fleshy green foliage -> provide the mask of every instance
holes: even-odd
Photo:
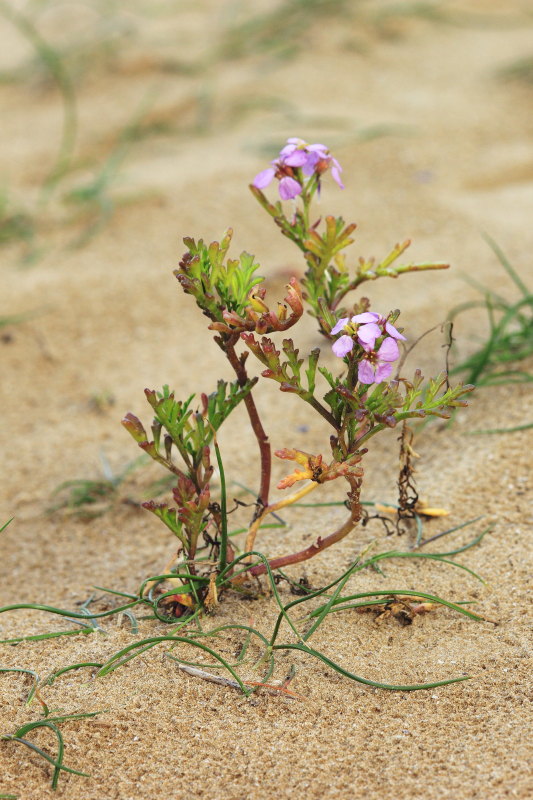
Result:
[[[295,278],[291,280],[285,306],[272,313],[264,302],[265,291],[255,274],[258,268],[252,256],[243,252],[239,260],[227,260],[232,233],[230,228],[218,243],[185,238],[187,249],[175,273],[185,293],[191,294],[210,321],[209,329],[216,332],[215,339],[237,375],[228,397],[225,382],[211,396],[201,395],[203,408],[193,413],[191,406],[194,396],[179,402],[166,386],[161,394],[146,389],[146,396],[155,414],[150,440],[142,423],[130,412],[122,422],[141,448],[176,477],[173,498],[176,506],[150,501],[143,505],[162,520],[182,544],[187,559],[186,582],[202,536],[210,544],[212,559],[223,572],[228,552],[226,508],[211,501],[210,484],[212,473],[209,444],[214,439],[222,482],[224,473],[214,432],[242,398],[259,447],[261,467],[257,504],[245,544],[250,551],[263,516],[277,507],[269,505],[271,453],[251,392],[254,382],[248,378],[245,352],[239,357],[235,348],[240,338],[263,367],[262,377],[277,381],[282,392],[293,394],[311,406],[333,428],[328,439],[334,461],[327,463],[324,456],[285,447],[275,452],[278,457],[297,462],[297,470],[277,484],[280,490],[306,479],[316,484],[343,478],[347,481],[350,517],[340,528],[299,553],[274,559],[276,567],[305,560],[346,536],[362,518],[360,495],[364,473],[361,461],[373,436],[408,419],[430,416],[448,417],[452,408],[465,405],[464,395],[473,389],[471,385],[451,387],[445,374],[425,382],[419,370],[411,381],[399,375],[391,381],[392,363],[401,357],[397,342],[406,338],[395,326],[399,310],[385,316],[371,311],[368,298],[355,299],[353,317],[338,307],[347,295],[365,281],[421,270],[446,268],[443,263],[395,264],[410,242],[398,245],[380,263],[360,258],[353,271],[347,268],[343,251],[351,245],[355,224],[346,225],[342,217],[326,216],[324,223],[311,221],[311,204],[329,170],[340,189],[342,168],[326,146],[291,137],[272,165],[257,175],[251,188],[255,197],[286,236],[300,248],[307,265],[303,294]],[[298,323],[306,301],[328,343],[336,337],[333,352],[344,360],[345,371],[337,378],[324,365],[318,366],[320,351],[316,348],[304,359],[292,338],[282,340],[281,350],[265,333],[276,333]],[[279,181],[279,197],[295,201],[288,216],[281,201],[272,204],[261,190],[274,180]],[[210,582],[199,602],[208,608],[218,602],[215,589]],[[177,450],[183,463],[178,466],[172,458],[173,449]],[[211,580],[218,573],[215,569],[203,574]],[[326,380],[317,386],[318,373]],[[264,567],[250,574],[263,574]]]
[[[457,316],[474,308],[485,308],[487,315],[489,330],[488,336],[484,344],[469,357],[458,364],[451,370],[451,374],[465,374],[468,382],[474,382],[480,387],[499,384],[528,382],[533,380],[533,376],[528,372],[514,366],[533,354],[533,295],[516,269],[512,266],[499,246],[489,236],[484,237],[520,293],[519,299],[512,302],[508,301],[499,294],[487,287],[474,284],[484,296],[483,300],[466,303],[454,308],[449,317],[453,321]]]
[[[315,348],[308,357],[308,366],[305,372],[307,380],[307,388],[302,387],[301,378],[301,369],[305,359],[299,358],[299,350],[294,347],[293,339],[285,339],[282,343],[282,349],[288,361],[280,362],[280,352],[276,348],[272,340],[267,337],[263,337],[262,341],[258,342],[252,334],[243,334],[243,339],[253,353],[267,368],[262,373],[263,377],[270,378],[280,383],[280,389],[285,392],[293,392],[300,395],[304,399],[308,399],[313,396],[318,358],[320,353],[319,349]]]
[[[167,385],[161,393],[150,390],[145,390],[146,397],[154,412],[154,420],[151,428],[153,440],[149,442],[147,434],[141,422],[132,414],[127,414],[123,421],[124,426],[142,448],[155,460],[167,467],[172,464],[171,455],[172,446],[175,446],[186,464],[197,470],[205,455],[205,449],[212,441],[213,437],[229,415],[248,394],[258,380],[254,378],[241,387],[237,381],[230,384],[222,380],[218,381],[217,390],[209,395],[201,394],[202,408],[194,412],[190,406],[196,395],[192,395],[185,401],[177,401]]]
[[[152,459],[163,466],[177,478],[172,494],[177,507],[171,507],[165,502],[146,501],[141,505],[158,517],[180,541],[189,558],[195,557],[199,537],[210,525],[214,525],[218,535],[222,534],[226,521],[211,504],[209,484],[213,471],[210,460],[210,445],[224,421],[240,402],[248,396],[257,379],[251,379],[241,385],[236,381],[230,384],[222,380],[218,382],[216,391],[209,395],[201,394],[201,408],[194,412],[191,407],[195,395],[191,395],[186,401],[175,400],[174,395],[166,385],[161,393],[146,389],[146,397],[155,414],[151,429],[153,439],[149,440],[145,429],[139,419],[129,412],[121,422],[138,444]],[[173,460],[173,449],[178,450],[182,463],[179,467]]]
[[[395,427],[397,423],[405,419],[432,416],[449,418],[450,410],[458,406],[465,406],[464,395],[472,391],[474,386],[460,384],[454,387],[449,386],[446,373],[425,383],[421,371],[416,371],[412,381],[404,379],[376,384],[370,392],[366,386],[348,386],[345,379],[335,378],[327,368],[321,366],[317,368],[331,388],[320,401],[315,397],[316,373],[320,350],[315,348],[306,359],[301,358],[291,339],[283,340],[282,348],[287,360],[280,360],[281,354],[270,338],[264,337],[260,342],[251,334],[243,334],[242,338],[253,353],[267,368],[262,373],[263,377],[272,379],[279,383],[281,391],[296,394],[309,403],[336,427],[348,433],[348,452],[353,452],[353,448],[364,434],[365,440],[376,432],[375,427]],[[307,386],[303,385],[302,366],[307,362],[305,373]]]
[[[180,268],[174,272],[185,292],[193,295],[200,308],[213,320],[223,322],[222,310],[244,314],[249,301],[249,295],[256,286],[263,282],[263,278],[255,275],[259,265],[249,253],[242,252],[238,260],[231,259],[224,263],[231,241],[233,231],[228,228],[220,242],[212,242],[208,247],[201,239],[197,242],[188,236],[184,241],[188,249],[180,264]]]
[[[291,219],[285,216],[281,202],[271,203],[262,191],[254,186],[250,186],[251,192],[260,204],[273,219],[284,235],[292,241],[303,252],[307,265],[306,273],[302,282],[310,308],[310,313],[318,319],[322,333],[327,334],[339,316],[344,316],[346,311],[341,305],[347,295],[365,282],[384,277],[396,278],[403,274],[422,271],[447,269],[449,265],[442,262],[430,262],[399,264],[395,263],[410,245],[410,240],[397,244],[383,260],[378,262],[373,258],[367,259],[360,257],[353,267],[348,265],[343,251],[355,242],[351,235],[356,229],[355,223],[346,224],[342,217],[325,216],[323,233],[319,229],[320,220],[310,225],[309,206],[317,187],[312,184],[302,192],[303,208],[298,208]],[[365,309],[358,305],[352,313],[357,313]]]

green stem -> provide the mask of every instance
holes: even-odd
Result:
[[[385,428],[390,427],[384,423],[379,423],[373,427],[368,431],[355,443],[358,448],[374,435]],[[416,411],[407,411],[394,414],[394,418],[399,422],[411,418],[415,418],[420,419],[420,414],[418,410]]]
[[[219,447],[216,438],[214,440],[214,447],[220,474],[221,492],[221,519],[220,536],[219,571],[221,572],[225,569],[227,562],[227,545],[228,541],[227,520],[227,502],[225,476],[222,460]]]
[[[334,428],[337,433],[339,429],[337,422],[333,416],[313,395],[304,398],[330,425]]]

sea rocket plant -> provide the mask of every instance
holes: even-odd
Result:
[[[313,589],[276,570],[308,560],[348,536],[363,517],[361,494],[365,475],[363,461],[373,437],[401,423],[399,492],[397,522],[415,516],[417,497],[410,466],[412,432],[406,426],[407,420],[431,415],[447,417],[451,407],[467,405],[462,398],[473,386],[450,386],[446,374],[425,382],[418,369],[412,378],[391,375],[405,337],[396,324],[400,311],[384,315],[371,311],[368,298],[347,299],[363,282],[414,271],[446,268],[445,263],[395,264],[410,242],[398,245],[379,263],[361,258],[350,265],[345,256],[355,226],[332,216],[311,220],[311,203],[327,170],[342,189],[340,165],[326,146],[291,138],[270,166],[258,174],[249,189],[281,230],[302,252],[307,268],[301,283],[291,278],[284,301],[271,309],[255,257],[243,251],[237,259],[227,257],[233,232],[229,228],[218,243],[189,238],[175,274],[185,294],[192,296],[209,322],[208,329],[235,374],[234,382],[218,381],[213,391],[178,400],[167,385],[160,391],[144,390],[154,415],[148,432],[136,416],[128,412],[121,422],[141,449],[171,474],[173,484],[168,501],[143,503],[176,537],[177,547],[163,573],[144,580],[135,595],[106,588],[101,591],[122,597],[122,605],[92,613],[84,603],[80,613],[39,604],[17,603],[0,608],[0,612],[31,608],[81,620],[128,614],[137,634],[135,608],[152,610],[149,616],[139,617],[173,624],[170,634],[136,638],[104,662],[86,661],[58,669],[44,684],[69,670],[87,666],[99,667],[95,677],[103,677],[159,644],[201,649],[202,664],[165,653],[193,675],[240,689],[246,696],[261,688],[300,697],[286,688],[291,676],[281,686],[268,683],[279,651],[295,650],[315,658],[345,677],[369,686],[403,692],[436,687],[468,679],[466,675],[430,683],[394,685],[360,677],[306,643],[332,611],[371,607],[406,624],[438,603],[476,620],[484,619],[473,611],[425,592],[381,590],[344,596],[341,592],[354,574],[390,558],[428,558],[451,564],[447,557],[473,546],[486,533],[450,553],[381,551],[368,558],[352,555],[350,567],[334,580],[321,582],[323,589]],[[294,470],[279,481],[276,489],[294,492],[271,501],[271,447],[254,399],[260,380],[247,374],[249,353],[262,365],[261,378],[277,381],[282,392],[316,412],[326,429],[324,452],[312,453],[286,446],[274,453],[280,460],[294,462]],[[268,516],[298,501],[320,486],[337,481],[345,487],[347,517],[334,531],[322,531],[317,540],[296,551],[289,541],[283,544],[284,553],[265,555],[255,549],[255,539]],[[228,531],[228,518],[243,502],[228,510],[225,469],[216,434],[238,404],[243,403],[260,453],[256,500],[244,542],[233,538],[243,530]],[[204,630],[198,616],[213,611],[226,591],[257,595],[257,582],[249,579],[266,573],[280,612],[269,638],[251,624],[224,624]],[[0,740],[22,742],[53,764],[52,789],[56,787],[61,770],[87,775],[62,765],[63,739],[55,723],[96,713],[50,717],[37,678],[27,702],[37,695],[47,718],[21,726],[15,733],[0,735]],[[323,356],[317,346],[302,358],[292,338],[279,338],[300,322],[306,307],[317,323],[319,333],[328,345]],[[38,726],[53,727],[60,747],[56,760],[23,738]],[[314,608],[301,628],[289,612],[295,605],[312,600]],[[235,650],[235,635],[243,637],[237,660],[217,652],[213,640],[227,634],[224,649]],[[242,680],[235,668],[265,669],[261,681]],[[279,580],[290,582],[292,593],[305,595],[284,603],[277,588]],[[261,191],[277,178],[281,200],[272,204]],[[420,525],[414,550],[470,522],[423,540]],[[70,630],[6,640],[10,643],[77,632]],[[289,626],[298,641],[279,642],[282,623]],[[199,665],[229,671],[231,681],[198,669]],[[260,653],[244,657],[252,641]],[[316,599],[323,594],[328,602],[317,608]],[[280,201],[291,200],[289,217]],[[17,668],[3,668],[1,672],[31,672]],[[187,631],[194,619],[198,627]]]
[[[201,604],[210,609],[227,586],[240,585],[247,575],[257,575],[311,558],[350,533],[362,517],[361,494],[364,476],[363,460],[372,437],[410,419],[431,415],[447,417],[451,408],[465,404],[463,397],[473,386],[450,387],[445,374],[425,382],[418,369],[412,378],[398,377],[390,380],[404,334],[396,326],[399,310],[383,315],[370,310],[370,301],[362,296],[348,303],[348,297],[366,281],[417,271],[447,268],[444,263],[396,264],[409,242],[397,245],[382,261],[360,258],[349,266],[344,252],[351,244],[355,224],[346,225],[341,216],[312,220],[312,201],[327,170],[342,189],[341,167],[326,146],[291,137],[268,168],[258,173],[249,189],[286,237],[294,242],[305,258],[306,272],[300,283],[292,277],[284,303],[271,310],[254,257],[244,251],[238,259],[227,258],[232,235],[230,228],[218,243],[185,238],[187,250],[174,273],[186,294],[192,295],[209,322],[215,341],[236,374],[234,383],[219,382],[211,394],[200,393],[200,404],[195,408],[194,395],[180,402],[166,386],[161,393],[145,390],[154,414],[150,437],[137,417],[128,413],[122,422],[141,448],[175,476],[174,506],[151,501],[143,505],[161,519],[180,541],[171,571],[173,585],[180,588],[177,602],[187,609]],[[211,451],[214,446],[221,479],[224,473],[217,437],[217,430],[242,400],[258,445],[260,467],[256,504],[243,547],[239,569],[232,578],[234,550],[228,538],[224,482],[220,502],[213,500]],[[309,453],[288,447],[275,452],[279,458],[296,462],[296,470],[277,484],[280,490],[303,484],[294,494],[271,502],[271,449],[255,401],[258,379],[248,377],[247,356],[251,353],[262,366],[262,378],[277,381],[282,392],[295,396],[320,416],[329,430],[326,440],[330,453]],[[300,551],[273,556],[258,563],[253,554],[256,536],[266,517],[301,498],[324,483],[336,480],[345,481],[349,514],[343,525]],[[319,333],[329,345],[323,357],[317,347],[302,357],[292,338],[274,339],[300,322],[305,306],[317,322]],[[272,204],[263,192],[276,178],[280,200]],[[337,362],[330,352],[345,363],[340,375],[331,373]],[[406,516],[405,492],[400,491],[400,511]],[[288,215],[281,201],[293,201]]]

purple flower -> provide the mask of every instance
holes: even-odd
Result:
[[[297,180],[289,176],[286,176],[281,179],[278,187],[280,196],[282,200],[287,200],[292,199],[299,195],[302,191],[302,186]]]
[[[357,334],[359,340],[363,347],[368,346],[373,349],[377,338],[387,332],[392,339],[405,340],[404,336],[398,332],[396,328],[382,316],[374,312],[365,312],[351,317],[351,322],[360,324]]]
[[[365,354],[358,366],[358,378],[361,383],[366,384],[380,383],[387,379],[391,374],[392,370],[392,363],[398,359],[399,355],[399,349],[396,340],[391,337],[386,337],[381,344],[378,351],[374,351],[373,347],[364,346]]]
[[[348,335],[343,335],[333,344],[332,349],[334,354],[338,357],[343,357],[347,355],[352,350],[354,346],[354,342],[352,337]]]
[[[334,335],[340,332],[347,324],[350,321],[349,318],[341,318],[332,329],[330,333]]]
[[[387,334],[394,339],[399,340],[405,340],[405,337],[384,317],[374,312],[364,312],[349,318],[340,318],[330,332],[333,336],[346,328],[350,331],[349,324],[357,325],[357,337],[360,344],[366,349],[373,349],[376,341],[380,336]]]
[[[343,358],[354,349],[356,343],[364,349],[364,354],[358,366],[358,378],[361,383],[368,384],[379,383],[387,379],[392,371],[392,363],[398,359],[399,351],[397,340],[405,340],[404,336],[384,317],[374,312],[363,312],[352,317],[340,318],[330,332],[333,336],[344,330],[344,334],[335,341],[332,347],[333,353],[338,357]],[[377,352],[375,348],[376,342],[381,336],[382,340]]]
[[[254,179],[253,184],[256,188],[262,189],[267,187],[271,182],[275,175],[276,171],[274,167],[270,167],[262,171],[256,175]]]
[[[344,188],[340,175],[342,169],[339,163],[330,153],[327,147],[322,144],[307,144],[304,140],[294,137],[287,140],[287,144],[281,150],[278,158],[271,162],[272,166],[257,174],[254,179],[253,184],[258,189],[265,189],[275,177],[279,180],[279,193],[282,200],[292,199],[302,193],[305,183],[315,174],[318,179],[318,188],[320,188],[320,176],[330,168],[334,179],[340,187]]]
[[[342,169],[339,163],[330,153],[327,147],[321,144],[307,145],[308,156],[307,160],[301,170],[307,175],[311,175],[314,173],[321,174],[331,167],[331,172],[332,176],[341,189],[345,188],[340,176]]]
[[[373,348],[378,337],[382,335],[382,332],[378,324],[380,319],[380,315],[374,312],[365,312],[352,317],[351,321],[360,325],[357,332],[357,336],[360,342],[363,347],[367,346]]]

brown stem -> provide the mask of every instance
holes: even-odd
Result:
[[[355,520],[351,514],[344,524],[334,532],[323,539],[320,536],[313,544],[301,551],[269,560],[269,565],[272,570],[301,562],[310,559],[322,551],[344,538],[355,526],[358,520]],[[256,576],[266,573],[266,565],[264,563],[251,567],[248,571],[249,574]]]
[[[267,435],[262,426],[252,394],[250,391],[243,400],[246,407],[250,422],[258,443],[260,453],[261,471],[260,487],[258,497],[259,504],[263,507],[268,505],[271,475],[271,450]],[[223,348],[229,361],[235,372],[240,386],[244,386],[248,379],[247,373],[244,364],[248,354],[244,353],[240,358],[236,355],[235,346],[238,336],[233,336],[223,343]]]
[[[316,542],[301,551],[269,560],[269,566],[273,570],[310,559],[319,553],[342,539],[350,533],[360,520],[362,515],[362,507],[360,503],[360,494],[362,482],[362,477],[345,476],[351,488],[348,494],[349,506],[351,510],[349,518],[333,533],[323,539],[319,536]],[[263,574],[267,571],[266,565],[262,563],[252,567],[247,571],[252,575],[257,576]]]

